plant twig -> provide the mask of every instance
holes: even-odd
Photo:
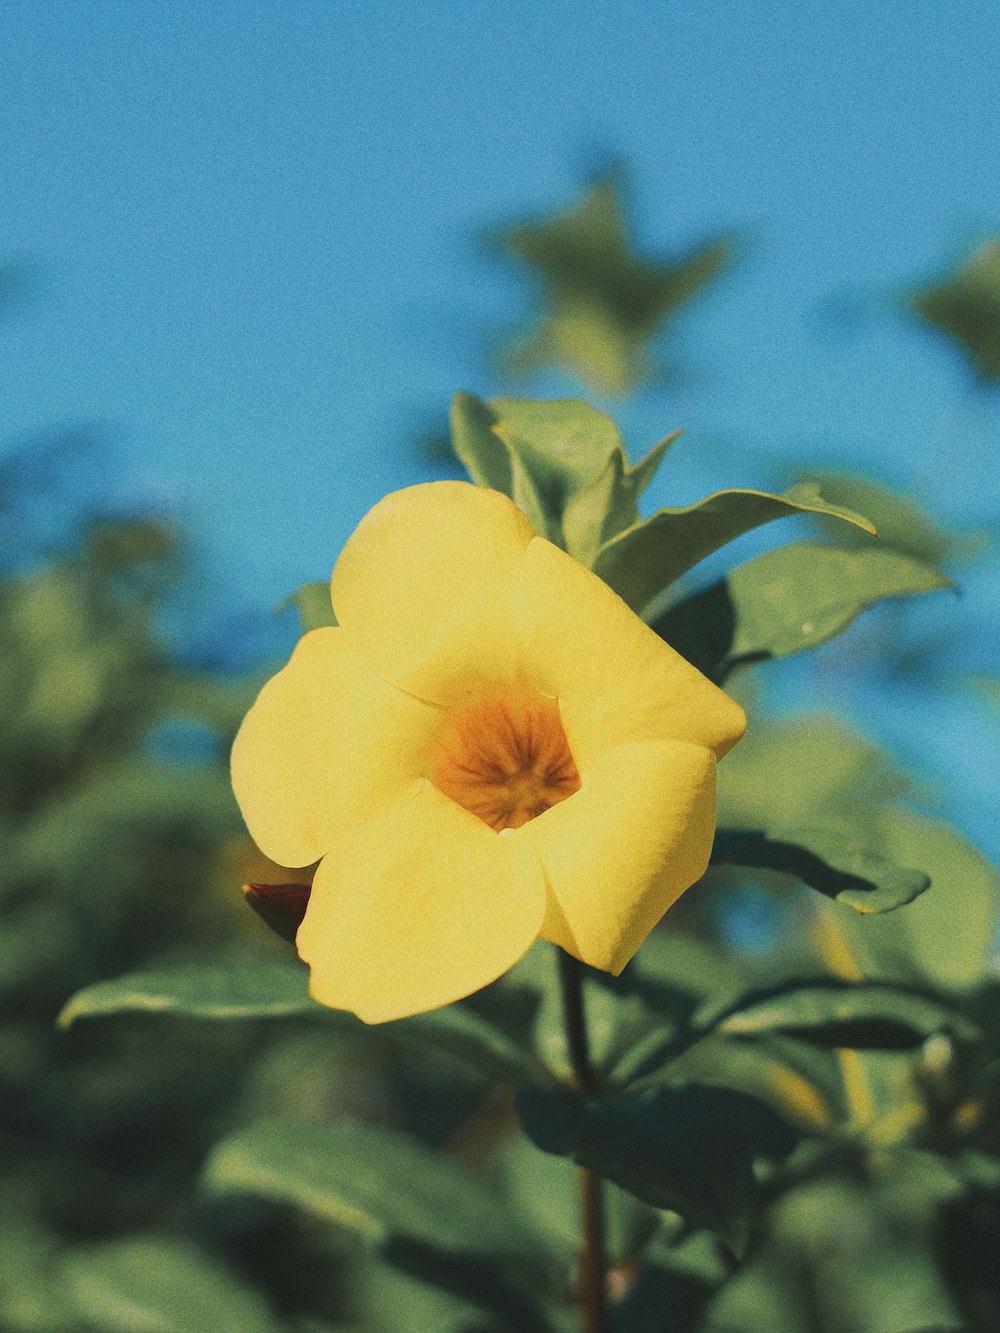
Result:
[[[582,1227],[582,1241],[579,1272],[578,1296],[584,1333],[607,1333],[606,1270],[603,1200],[601,1178],[588,1168],[579,1168]],[[595,1079],[591,1063],[583,999],[583,970],[579,961],[561,949],[557,949],[562,993],[565,1030],[574,1087],[585,1094],[595,1091]]]

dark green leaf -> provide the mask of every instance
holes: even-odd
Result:
[[[277,1333],[278,1328],[263,1300],[226,1270],[186,1243],[166,1237],[146,1237],[112,1242],[70,1252],[63,1263],[63,1279],[81,1318],[93,1329],[118,1333],[269,1333]]]
[[[930,886],[931,880],[926,873],[899,865],[865,848],[840,827],[805,826],[771,831],[718,829],[712,851],[712,862],[778,871],[795,876],[811,887],[862,914],[883,913],[910,903]]]
[[[847,628],[860,613],[879,601],[951,586],[951,580],[929,565],[890,549],[846,550],[804,541],[770,551],[733,570],[726,578],[674,606],[654,623],[654,628],[671,645],[713,680],[720,681],[739,664],[790,655],[820,644]]]
[[[755,1165],[759,1159],[780,1160],[794,1147],[795,1133],[772,1109],[756,1099],[728,1089],[693,1085],[677,1088],[651,1087],[609,1100],[587,1097],[566,1090],[526,1088],[517,1099],[526,1132],[542,1150],[567,1157],[611,1180],[653,1207],[677,1211],[691,1224],[715,1230],[737,1249],[745,1242],[756,1194]]]
[[[884,984],[858,982],[854,984],[833,981],[789,983],[767,993],[749,996],[727,1006],[721,1017],[694,1021],[715,1027],[727,1036],[750,1037],[777,1030],[820,1045],[866,1049],[908,1049],[919,1045],[935,1033],[944,1033],[972,1043],[979,1038],[978,1029],[961,1012],[927,997]]]
[[[375,1125],[348,1123],[335,1125],[289,1119],[265,1121],[234,1133],[215,1148],[206,1167],[205,1182],[215,1192],[252,1194],[294,1205],[380,1245],[400,1236],[448,1251],[473,1254],[530,1254],[531,1240],[482,1184],[451,1159],[433,1153],[419,1143]]]
[[[801,483],[780,496],[753,490],[731,490],[716,493],[690,506],[663,509],[609,541],[599,552],[593,569],[636,611],[641,612],[654,598],[711,553],[757,527],[783,517],[803,513],[823,513],[875,532],[867,519],[851,510],[825,502],[815,484]]]

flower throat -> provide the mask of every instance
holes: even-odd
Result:
[[[451,713],[435,747],[430,778],[440,791],[497,831],[520,827],[579,790],[582,783],[568,744],[556,700],[525,693],[488,695]]]

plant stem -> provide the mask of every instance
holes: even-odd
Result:
[[[588,1168],[579,1168],[582,1225],[582,1242],[578,1286],[578,1296],[584,1333],[608,1333],[605,1285],[606,1271],[602,1185],[600,1177]],[[588,1038],[583,1002],[583,971],[580,961],[557,947],[563,1004],[565,1030],[574,1087],[585,1095],[595,1091],[595,1080],[590,1058]]]

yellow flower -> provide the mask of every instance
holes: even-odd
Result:
[[[461,482],[438,482],[394,492],[370,510],[347,543],[332,575],[332,600],[339,626],[306,633],[285,668],[266,684],[235,739],[232,760],[233,785],[250,832],[266,855],[285,866],[319,863],[296,948],[311,968],[311,992],[318,1001],[374,1023],[421,1012],[466,996],[506,972],[540,936],[599,968],[619,973],[662,914],[706,869],[715,827],[715,763],[743,734],[742,709],[656,636],[600,579],[533,531],[521,511],[504,495]]]

